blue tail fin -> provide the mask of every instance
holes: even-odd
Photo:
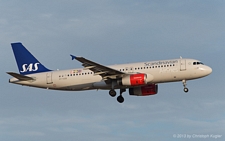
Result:
[[[18,67],[20,74],[24,75],[36,73],[43,72],[52,71],[48,69],[44,66],[29,52],[22,44],[23,43],[11,43],[11,44],[14,54]]]

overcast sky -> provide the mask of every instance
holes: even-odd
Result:
[[[225,140],[225,92],[224,88],[225,80],[225,1],[221,0],[214,1],[208,0],[191,0],[187,1],[175,0],[166,1],[150,0],[122,0],[56,0],[52,1],[48,0],[31,1],[25,0],[0,0],[0,83],[1,87],[0,98],[0,141],[75,141],[90,141],[94,140],[103,141],[135,141],[150,140],[161,141],[188,140],[183,137],[179,138],[178,134],[188,135],[223,135],[216,139],[211,137],[205,138],[196,138],[192,136],[190,140],[210,141],[215,140]],[[23,43],[32,54],[49,69],[67,69],[81,67],[81,62],[71,61],[70,54],[84,57],[105,65],[165,59],[172,59],[181,57],[197,59],[214,69],[211,75],[201,79],[187,82],[189,90],[188,95],[183,92],[182,82],[160,84],[158,95],[143,97],[128,96],[128,92],[124,93],[125,102],[120,104],[105,91],[63,92],[19,86],[7,83],[10,76],[4,73],[8,71],[18,72],[10,44],[18,41]]]

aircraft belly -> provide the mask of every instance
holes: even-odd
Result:
[[[76,91],[89,90],[94,89],[93,86],[93,84],[91,83],[86,84],[74,85],[63,87],[57,88],[60,90]]]
[[[94,89],[93,84],[94,82],[102,80],[101,79],[101,77],[75,77],[71,76],[73,77],[68,77],[64,79],[60,79],[53,82],[55,82],[54,84],[56,85],[56,89],[65,90],[76,91],[81,90],[85,90]]]
[[[96,89],[110,89],[112,86],[112,84],[106,84],[106,82],[104,81],[101,81],[93,83],[93,87]]]

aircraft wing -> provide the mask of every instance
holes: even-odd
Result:
[[[78,57],[71,55],[73,61],[75,59],[84,64],[81,65],[84,66],[85,69],[88,69],[94,72],[95,75],[99,75],[103,77],[105,79],[109,78],[114,79],[116,79],[122,77],[125,73],[108,67],[94,62],[82,57]]]

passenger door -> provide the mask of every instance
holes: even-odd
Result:
[[[186,69],[186,59],[180,59],[180,71],[185,71]]]
[[[50,72],[46,74],[46,80],[47,84],[52,84],[53,83],[52,78],[52,74],[54,73]]]

